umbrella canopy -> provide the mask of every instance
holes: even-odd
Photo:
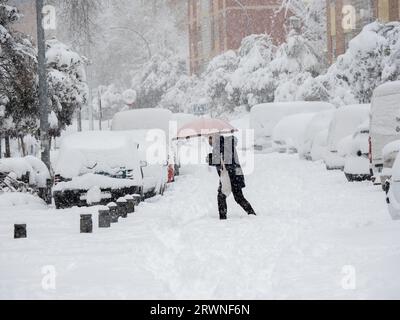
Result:
[[[196,120],[185,125],[179,129],[177,137],[174,140],[188,139],[191,138],[203,136],[209,136],[215,134],[222,134],[233,133],[239,131],[227,122],[222,120],[217,119],[205,118],[200,119]]]

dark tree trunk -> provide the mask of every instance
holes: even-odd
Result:
[[[5,138],[5,158],[10,158],[11,156],[10,143],[10,139],[9,135],[6,135]]]
[[[21,146],[21,149],[23,157],[25,157],[27,155],[26,152],[26,148],[24,143],[24,139],[23,136],[20,136],[19,138]]]

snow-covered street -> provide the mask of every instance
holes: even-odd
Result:
[[[398,266],[400,262],[400,225],[389,218],[384,193],[369,182],[350,184],[341,171],[327,171],[322,162],[308,162],[299,160],[297,155],[257,154],[255,160],[255,172],[247,178],[245,194],[258,213],[257,217],[247,217],[230,197],[228,204],[228,221],[218,220],[217,199],[218,178],[215,170],[204,166],[185,167],[177,182],[171,185],[163,197],[159,196],[140,204],[136,213],[107,229],[98,229],[96,220],[94,234],[79,234],[79,215],[83,213],[96,213],[96,208],[72,209],[62,210],[48,209],[40,203],[7,207],[5,196],[0,203],[0,299],[83,299],[87,298],[102,299],[293,299],[332,299],[400,298],[400,283],[398,279]],[[13,223],[28,223],[28,239],[13,240]],[[46,285],[48,277],[54,270],[56,274],[55,290]]]

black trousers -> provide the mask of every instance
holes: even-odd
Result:
[[[255,211],[253,209],[251,205],[245,198],[243,194],[243,192],[241,188],[232,188],[232,193],[236,202],[242,207],[247,214],[251,215],[255,215]],[[227,214],[227,204],[226,200],[227,198],[222,192],[222,185],[220,184],[218,191],[218,208],[219,210],[220,218],[226,218]]]

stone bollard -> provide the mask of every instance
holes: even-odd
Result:
[[[27,238],[27,225],[25,224],[15,224],[14,227],[14,239],[18,239]]]
[[[81,214],[80,227],[80,232],[83,233],[91,233],[93,232],[93,228],[92,215],[90,214]]]
[[[128,217],[127,206],[127,200],[124,200],[126,199],[122,197],[117,200],[118,212],[118,216],[122,218],[126,218]]]
[[[107,205],[107,206],[110,210],[111,223],[118,223],[119,216],[118,213],[118,207],[116,203],[112,202]]]
[[[98,212],[99,212],[98,220],[99,226],[99,228],[110,228],[111,224],[111,218],[110,211],[109,207],[101,207]]]
[[[130,214],[135,212],[135,200],[133,196],[129,195],[125,196],[125,198],[127,202],[127,210],[128,214]]]
[[[141,195],[137,194],[135,194],[131,196],[135,199],[134,200],[135,206],[138,206],[140,203],[142,198]]]

